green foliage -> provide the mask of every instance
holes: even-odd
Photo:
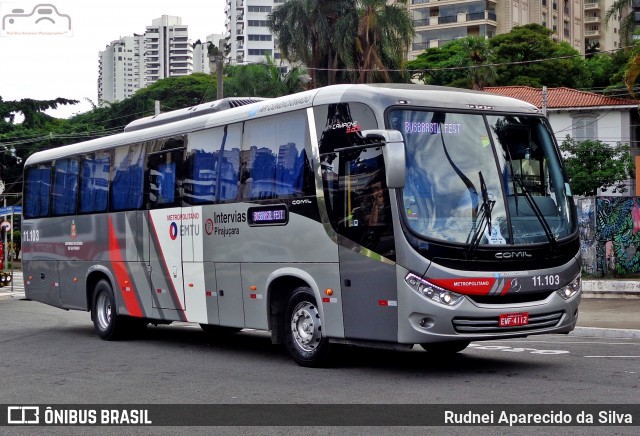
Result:
[[[279,42],[279,47],[283,58],[293,62],[300,62],[307,66],[314,86],[351,82],[366,83],[374,81],[407,81],[408,77],[402,72],[394,71],[402,69],[405,54],[413,37],[413,22],[404,4],[407,0],[399,0],[397,4],[390,5],[384,0],[288,0],[272,12],[269,17],[269,27]]]
[[[224,82],[224,95],[227,97],[244,97],[248,96],[263,97],[276,97],[302,91],[304,86],[300,78],[306,71],[296,67],[290,69],[288,73],[283,76],[280,72],[279,68],[271,58],[267,57],[264,63],[245,65],[231,66],[227,67],[226,72],[227,76]]]
[[[410,71],[418,71],[417,75],[420,80],[427,84],[462,87],[480,89],[489,84],[500,86],[520,85],[538,87],[544,86],[582,88],[590,86],[591,81],[589,71],[579,53],[566,42],[555,43],[551,38],[551,31],[535,23],[524,26],[516,27],[508,33],[496,36],[488,40],[481,37],[469,37],[451,41],[439,48],[430,48],[406,65]],[[611,73],[611,69],[601,72],[607,74]],[[543,62],[530,62],[544,59],[548,59]]]
[[[559,147],[563,153],[566,169],[574,195],[595,196],[600,187],[604,192],[610,189],[614,192],[626,192],[623,182],[634,175],[635,168],[633,159],[630,153],[628,144],[619,144],[612,146],[598,140],[576,141],[568,136]]]
[[[527,85],[540,88],[544,85],[551,87],[560,87],[583,88],[589,86],[588,74],[583,60],[579,55],[580,53],[565,42],[554,42],[550,37],[552,31],[538,24],[529,24],[524,26],[514,27],[509,33],[498,35],[490,39],[490,44],[495,54],[497,63],[502,64],[496,67],[497,78],[496,85],[500,86],[519,85]],[[543,59],[548,59],[543,62],[529,62]]]

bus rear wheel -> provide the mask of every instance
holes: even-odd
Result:
[[[93,302],[91,311],[91,315],[96,333],[101,339],[110,341],[122,338],[125,332],[127,322],[126,317],[117,315],[115,300],[113,291],[111,285],[105,280],[101,280],[95,285]]]
[[[421,347],[428,352],[432,353],[443,354],[454,354],[459,352],[465,349],[470,343],[470,341],[456,341],[452,342],[432,343],[419,344]]]
[[[288,301],[283,319],[284,342],[287,352],[299,365],[307,367],[319,367],[324,365],[327,361],[329,353],[330,344],[327,338],[322,336],[322,324],[319,310],[311,289],[307,287],[298,287],[291,295]]]

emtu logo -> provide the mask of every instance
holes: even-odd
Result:
[[[57,7],[52,4],[36,4],[35,6],[27,7],[22,3],[0,3],[0,11],[2,14],[2,24],[0,30],[0,36],[72,36],[71,17],[67,14],[60,13]]]
[[[169,232],[170,238],[175,241],[178,235],[178,226],[176,222],[172,222],[169,227]]]

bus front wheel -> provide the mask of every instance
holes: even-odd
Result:
[[[328,339],[322,335],[322,324],[319,310],[311,289],[307,287],[299,287],[293,292],[288,301],[285,312],[283,330],[285,334],[285,346],[289,354],[299,365],[307,367],[319,367],[325,364],[328,358],[330,345]]]
[[[114,295],[111,285],[105,280],[100,280],[95,287],[91,314],[95,330],[97,334],[101,339],[108,340],[114,340],[120,338],[124,333],[126,321],[124,317],[117,315]]]
[[[432,343],[419,344],[421,347],[428,352],[432,353],[443,354],[454,354],[459,352],[465,349],[470,343],[470,341],[456,341],[452,342]]]

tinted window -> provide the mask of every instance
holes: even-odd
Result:
[[[304,195],[305,179],[305,170],[310,170],[304,147],[307,136],[306,112],[300,111],[246,122],[242,148],[242,171],[239,198],[247,200],[295,197]]]
[[[49,201],[51,182],[51,169],[49,165],[38,165],[27,170],[25,178],[25,193],[24,216],[27,218],[35,218],[47,216],[49,211]]]
[[[179,205],[180,197],[180,188],[182,185],[182,167],[184,144],[184,137],[175,137],[173,138],[163,139],[156,141],[150,146],[147,169],[148,171],[148,178],[147,183],[148,189],[149,207],[166,207]]]
[[[52,215],[56,216],[74,214],[76,210],[78,187],[79,164],[77,159],[62,159],[56,161],[54,167],[54,178],[52,196]]]
[[[111,162],[111,156],[109,152],[100,152],[84,156],[81,165],[80,188],[80,196],[79,213],[104,212],[107,210],[110,168]]]
[[[137,209],[141,208],[143,201],[143,183],[144,171],[143,166],[144,148],[144,144],[134,144],[128,146],[120,147],[115,150],[114,161],[110,190],[110,210],[115,211]]]
[[[191,204],[198,204],[218,202],[235,201],[238,193],[240,158],[240,145],[242,134],[242,123],[191,133],[188,140],[189,148],[186,159],[186,171],[184,183],[184,200]]]

